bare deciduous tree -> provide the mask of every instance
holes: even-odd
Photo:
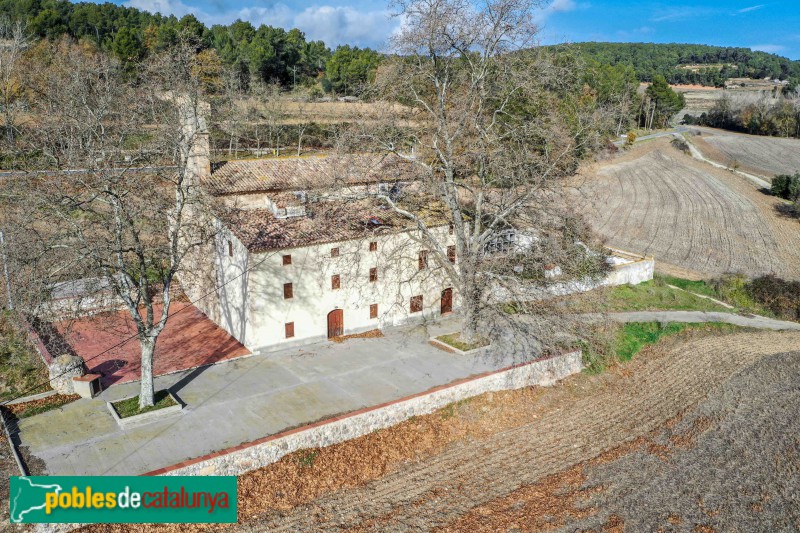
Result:
[[[9,147],[13,146],[16,135],[16,122],[20,111],[23,107],[23,90],[21,78],[22,58],[23,54],[29,45],[29,40],[26,35],[24,25],[20,22],[12,22],[7,18],[2,18],[0,22],[0,105],[3,113],[5,137]]]
[[[443,269],[456,289],[464,322],[461,337],[471,342],[508,318],[498,307],[498,299],[525,300],[524,285],[543,280],[556,265],[564,277],[591,275],[603,271],[604,258],[589,239],[587,231],[574,231],[582,225],[573,222],[559,189],[561,179],[573,173],[581,156],[599,144],[598,124],[603,121],[603,111],[593,104],[592,95],[581,87],[577,69],[532,47],[538,32],[533,18],[541,3],[537,0],[486,0],[476,3],[465,0],[396,0],[393,4],[404,25],[393,41],[393,60],[379,72],[375,96],[388,103],[383,122],[363,121],[339,142],[344,151],[371,150],[398,155],[416,168],[420,183],[414,196],[401,193],[379,195],[389,208],[416,224],[418,244],[429,251],[431,261]],[[455,237],[457,262],[450,261],[444,239],[426,223],[425,208],[432,203],[443,206]],[[390,105],[399,102],[414,110],[415,129],[406,128]]]
[[[197,214],[205,202],[196,185],[195,156],[208,147],[201,118],[203,66],[192,47],[185,43],[156,57],[142,68],[142,79],[133,80],[113,59],[88,47],[63,42],[52,45],[52,61],[31,77],[37,95],[32,110],[37,117],[37,127],[25,136],[31,140],[28,148],[42,154],[37,164],[53,171],[43,174],[34,172],[13,181],[20,204],[17,235],[25,235],[28,245],[21,253],[20,262],[37,261],[39,275],[49,284],[78,279],[101,279],[131,314],[141,348],[141,407],[154,405],[153,360],[156,342],[167,324],[175,283],[187,253],[208,240],[208,229]]]

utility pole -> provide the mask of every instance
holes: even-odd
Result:
[[[8,265],[8,261],[6,253],[5,245],[4,234],[2,230],[0,230],[0,257],[2,257],[3,263],[3,270],[7,293],[8,307],[12,311],[14,308],[12,293],[9,274]]]

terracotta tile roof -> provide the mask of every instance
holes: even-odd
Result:
[[[413,225],[409,220],[382,205],[380,201],[370,200],[359,201],[327,201],[307,204],[307,216],[277,219],[269,209],[254,209],[238,210],[224,215],[227,225],[249,250],[256,253],[285,248],[291,248],[363,238],[384,233],[390,233],[410,229]],[[444,223],[444,219],[436,215],[433,209],[428,209],[427,222],[433,225]]]
[[[393,155],[360,155],[338,156],[331,155],[326,157],[284,158],[228,161],[215,166],[210,177],[203,183],[211,193],[217,195],[323,188],[338,185],[353,185],[406,180],[414,180],[413,165]]]

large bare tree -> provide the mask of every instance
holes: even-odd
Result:
[[[167,323],[177,278],[188,253],[208,240],[208,230],[198,212],[206,206],[197,186],[197,155],[209,147],[201,117],[204,68],[193,47],[184,43],[155,58],[141,68],[141,77],[134,78],[110,57],[86,45],[61,40],[41,55],[37,71],[30,73],[29,82],[34,94],[31,111],[36,117],[36,128],[26,133],[28,151],[38,154],[35,167],[49,172],[32,172],[12,179],[18,207],[14,220],[25,249],[19,248],[17,264],[33,265],[32,271],[47,285],[79,279],[101,280],[130,313],[141,349],[141,408],[154,404],[153,362],[156,343]]]
[[[546,280],[549,273],[560,270],[563,278],[597,274],[603,270],[603,257],[598,252],[584,227],[569,210],[560,189],[563,178],[573,174],[581,157],[601,142],[598,128],[605,116],[590,91],[579,84],[580,74],[574,63],[536,49],[536,10],[543,6],[540,0],[395,0],[393,6],[404,23],[392,42],[393,57],[378,73],[374,97],[388,103],[383,122],[363,121],[340,141],[343,150],[372,150],[394,154],[415,167],[422,187],[413,196],[401,193],[380,195],[389,208],[414,222],[418,243],[455,286],[463,318],[462,339],[473,341],[508,318],[496,304],[503,299],[524,301],[531,297],[524,287]],[[457,262],[451,262],[442,232],[432,230],[425,214],[427,202],[443,205],[455,239]],[[390,107],[398,102],[414,110],[414,128],[408,128]]]

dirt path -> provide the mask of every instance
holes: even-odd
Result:
[[[671,322],[694,323],[721,322],[749,328],[766,329],[778,331],[800,331],[800,323],[778,320],[755,315],[745,316],[733,313],[692,311],[633,311],[629,312],[614,312],[601,315],[584,315],[588,318],[593,318],[598,320],[607,319],[623,322]]]
[[[503,496],[648,433],[704,398],[711,384],[724,382],[737,371],[766,356],[796,350],[800,345],[800,333],[744,333],[719,337],[707,337],[669,344],[661,349],[645,352],[631,363],[598,376],[579,375],[567,380],[539,397],[528,424],[480,440],[462,441],[436,456],[404,467],[376,481],[354,489],[342,490],[282,513],[274,512],[257,517],[239,526],[240,531],[330,530],[355,529],[382,531],[393,530],[425,530],[449,524],[475,507]]]

